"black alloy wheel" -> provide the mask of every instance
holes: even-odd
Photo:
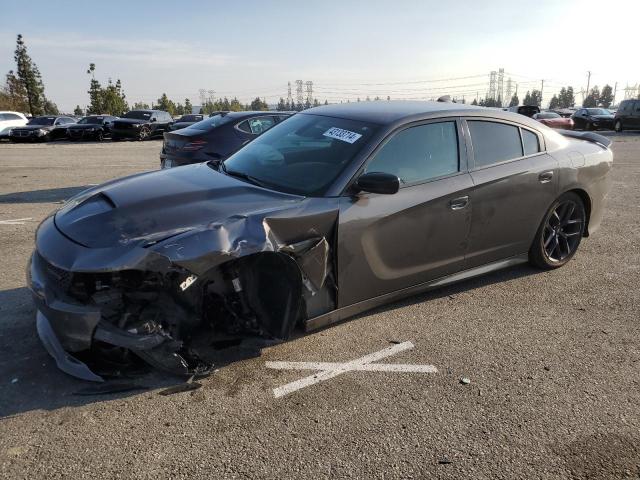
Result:
[[[539,229],[530,251],[530,259],[533,264],[541,268],[548,269],[560,267],[569,261],[576,252],[584,234],[586,225],[586,215],[583,200],[576,194],[570,192],[561,196],[552,206]]]

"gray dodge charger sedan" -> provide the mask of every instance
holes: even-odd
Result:
[[[287,339],[297,324],[309,331],[415,293],[527,261],[545,270],[562,266],[574,256],[583,237],[591,235],[600,225],[612,167],[610,140],[594,133],[556,132],[535,121],[513,113],[450,103],[382,101],[317,107],[295,115],[269,130],[220,164],[199,164],[125,177],[90,189],[73,198],[40,224],[27,278],[37,309],[37,328],[44,345],[63,371],[88,380],[101,381],[105,358],[119,366],[142,361],[178,375],[205,372],[212,367],[212,352],[222,344],[249,338],[267,341]]]

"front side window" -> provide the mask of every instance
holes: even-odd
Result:
[[[151,117],[151,113],[147,111],[130,111],[125,114],[123,118],[134,119],[145,120],[149,120]]]
[[[38,117],[31,119],[28,123],[28,125],[40,125],[47,126],[54,125],[55,119],[55,117]]]
[[[394,135],[376,154],[366,167],[365,172],[380,172],[387,173],[397,176],[403,184],[410,184],[424,181],[458,172],[459,165],[458,139],[455,121],[447,122],[426,124],[408,128]]]
[[[468,121],[473,147],[475,164],[475,168],[479,168],[491,165],[497,163],[518,158],[523,156],[522,144],[521,142],[519,128],[511,125],[501,123],[486,121]]]
[[[248,181],[281,191],[308,196],[322,196],[360,151],[370,140],[379,127],[366,122],[309,114],[297,114],[286,121],[277,124],[242,148],[223,162],[221,169],[231,176],[242,177]]]
[[[534,133],[528,130],[522,129],[522,138],[524,149],[524,155],[532,155],[540,152],[540,148],[538,136]]]

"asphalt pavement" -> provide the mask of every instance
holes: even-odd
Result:
[[[91,385],[62,374],[41,346],[35,333],[35,312],[25,285],[25,268],[38,223],[66,199],[90,185],[159,167],[160,141],[109,143],[0,144],[0,407],[0,478],[207,478],[326,479],[330,478],[503,479],[639,479],[640,469],[640,134],[614,135],[613,187],[601,229],[583,242],[574,260],[559,270],[544,272],[525,266],[505,270],[383,307],[322,331],[304,335],[225,366],[199,381],[202,387],[165,396],[158,393],[183,380],[152,373],[126,379],[127,392],[82,396]]]

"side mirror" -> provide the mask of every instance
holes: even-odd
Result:
[[[398,192],[400,185],[400,181],[397,176],[386,173],[378,172],[370,172],[362,175],[356,181],[355,185],[359,190],[371,193],[386,194],[394,194]]]
[[[156,117],[151,117],[150,122],[155,122],[157,121]]]

